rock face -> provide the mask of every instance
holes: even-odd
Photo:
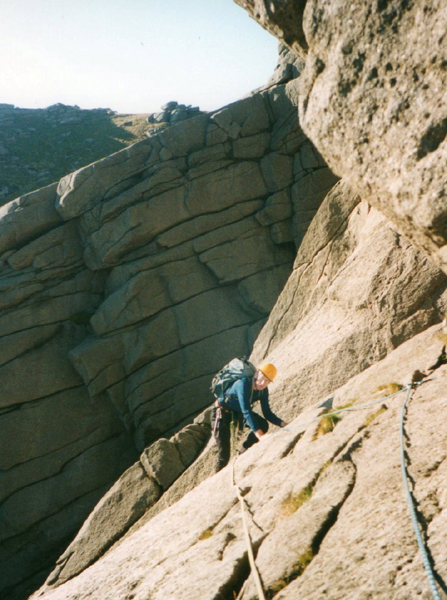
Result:
[[[48,585],[59,585],[75,576],[101,557],[115,542],[125,535],[129,528],[143,516],[148,509],[155,505],[165,490],[179,477],[198,455],[209,436],[210,424],[199,419],[194,423],[186,426],[170,440],[161,438],[144,451],[139,461],[127,470],[104,496],[89,516],[77,536],[57,562],[55,569],[48,578]]]
[[[359,589],[365,598],[415,598],[426,592],[421,564],[413,560],[417,552],[398,473],[397,400],[373,405],[365,411],[354,411],[319,424],[326,411],[318,406],[331,394],[336,406],[348,405],[353,408],[395,392],[412,380],[415,371],[427,373],[445,363],[445,337],[438,323],[445,312],[447,278],[387,222],[385,218],[357,197],[343,181],[333,188],[318,210],[298,251],[294,269],[254,347],[252,359],[258,361],[266,356],[278,366],[280,375],[272,386],[272,402],[277,413],[293,421],[286,432],[280,431],[236,460],[236,480],[250,508],[250,531],[267,597],[291,598],[354,597]],[[35,597],[47,600],[124,597],[223,598],[239,597],[254,600],[257,596],[249,571],[235,490],[231,485],[231,467],[204,482],[193,465],[177,482],[188,488],[187,475],[200,486],[189,493],[175,493],[164,502],[163,495],[103,557],[98,554],[90,567],[69,580],[54,574]],[[436,422],[445,412],[444,402],[438,397],[447,376],[442,365],[435,373],[437,380],[418,387],[412,432],[418,431],[418,459],[422,470],[412,469],[416,498],[425,498],[426,477],[447,459],[447,436],[440,431],[435,440]],[[441,480],[433,474],[426,512],[437,517],[429,544],[439,576],[443,577],[443,496]],[[424,420],[420,415],[422,403],[431,418]],[[382,516],[392,513],[394,518],[384,526]],[[196,466],[209,474],[204,460]],[[80,532],[82,543],[88,547],[91,543]],[[166,447],[165,458],[170,461],[171,450]],[[160,445],[149,453],[159,456]]]
[[[286,45],[279,43],[278,54],[278,63],[273,74],[270,79],[266,87],[267,88],[272,85],[276,85],[290,81],[299,77],[304,67],[304,62],[293,53]]]
[[[233,0],[239,5],[245,9],[253,19],[292,50],[299,59],[305,60],[307,52],[308,45],[305,33],[303,29],[303,14],[308,0]]]
[[[413,371],[435,365],[443,347],[438,325],[401,345],[386,358],[352,380],[334,393],[336,406],[351,401],[350,411],[339,414],[332,430],[324,434],[320,429],[322,409],[308,408],[283,431],[278,432],[237,459],[234,468],[234,481],[241,491],[247,507],[246,516],[265,595],[283,600],[332,598],[338,600],[349,598],[393,598],[405,600],[431,597],[417,546],[403,489],[399,455],[399,424],[402,403],[407,391],[385,400],[387,383],[405,384]],[[208,479],[172,506],[143,524],[77,577],[55,588],[44,588],[32,597],[41,600],[106,600],[114,598],[197,599],[239,598],[254,600],[259,597],[250,575],[240,511],[229,467]],[[447,417],[444,397],[447,369],[444,365],[433,372],[433,378],[412,392],[405,423],[408,475],[438,582],[447,579],[445,544],[447,442],[446,429],[438,425]],[[367,409],[360,406],[374,402]]]
[[[311,224],[295,260],[293,272],[255,344],[252,357],[256,364],[267,356],[278,366],[281,375],[281,408],[291,416],[318,397],[328,394],[351,377],[381,359],[403,342],[444,317],[447,299],[447,280],[443,272],[438,269],[379,213],[357,197],[344,182],[339,182],[328,195]]]
[[[0,377],[3,392],[0,407],[1,479],[0,532],[1,592],[10,598],[23,598],[44,575],[99,499],[150,442],[179,430],[210,402],[209,387],[212,376],[231,357],[250,353],[253,343],[290,274],[295,253],[318,206],[336,180],[299,127],[291,83],[271,87],[221,110],[183,121],[146,140],[64,177],[60,182],[16,199],[0,209],[0,280],[3,308],[0,318]],[[135,467],[130,480],[144,482],[141,467]],[[165,488],[168,474],[150,475]]]
[[[446,313],[447,279],[442,269],[445,244],[445,56],[445,15],[439,1],[428,6],[395,0],[373,2],[240,0],[250,13],[299,55],[300,79],[266,89],[214,113],[198,115],[109,158],[64,177],[59,183],[8,205],[0,222],[5,310],[0,318],[6,342],[3,349],[5,450],[7,495],[1,507],[6,594],[23,575],[16,565],[45,569],[36,557],[47,551],[41,532],[50,530],[55,546],[74,528],[73,508],[95,502],[104,488],[109,488],[35,597],[44,600],[196,598],[254,600],[258,594],[251,580],[234,481],[243,495],[258,568],[268,599],[429,598],[429,592],[405,500],[399,462],[399,415],[404,385],[423,379],[412,391],[403,438],[408,479],[425,543],[442,593],[447,593],[445,560],[447,437],[445,433],[446,331],[440,324]],[[212,375],[229,357],[249,352],[255,339],[252,361],[272,360],[281,374],[271,387],[273,409],[292,423],[238,458],[233,466],[210,478],[213,451],[204,434],[197,422],[180,431],[209,401],[207,390]],[[295,112],[298,105],[304,129],[342,180],[339,184],[302,132]],[[17,452],[10,449],[17,436],[31,440]],[[133,465],[131,453],[130,434],[141,454]],[[68,425],[73,410],[76,416],[86,433]],[[350,410],[328,416],[330,403]],[[112,487],[113,469],[120,472],[129,467]],[[32,368],[43,356],[45,373]]]
[[[304,130],[317,147],[335,173],[341,176],[367,201],[378,208],[437,264],[446,270],[447,208],[445,185],[447,113],[444,91],[447,83],[447,59],[445,39],[447,16],[443,2],[439,0],[427,4],[397,0],[345,2],[338,0],[283,1],[235,0],[265,27],[307,61],[298,83],[300,121]]]

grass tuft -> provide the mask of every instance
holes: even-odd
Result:
[[[368,427],[371,423],[372,424],[375,419],[382,414],[387,410],[387,407],[383,404],[378,410],[371,414],[367,416],[363,424],[364,427]]]
[[[282,518],[286,518],[290,516],[298,510],[303,504],[309,500],[312,495],[313,488],[312,484],[309,484],[304,488],[297,494],[291,494],[283,501],[281,509],[281,514]]]
[[[329,415],[321,417],[316,430],[312,439],[315,440],[324,435],[331,432],[342,418],[337,414],[336,414],[334,415]]]
[[[436,337],[438,339],[442,342],[447,345],[447,332],[444,331],[444,328],[437,332]],[[444,350],[445,352],[445,349]]]
[[[208,539],[213,536],[213,531],[212,529],[208,529],[204,531],[203,531],[199,537],[199,539],[200,541]]]
[[[292,572],[287,576],[272,583],[267,592],[266,597],[268,600],[272,599],[275,595],[296,579],[301,576],[314,557],[314,553],[311,547],[298,556]]]
[[[353,406],[359,402],[360,398],[359,397],[356,397],[349,399],[347,403],[347,406]]]
[[[398,392],[404,388],[405,387],[401,384],[394,382],[386,384],[380,386],[376,389],[376,393],[382,393],[384,396],[391,395]]]
[[[355,400],[351,400],[342,405],[336,407],[334,410],[341,410],[352,407],[357,399],[353,399]]]
[[[301,575],[313,559],[314,555],[312,548],[308,548],[305,552],[301,554],[298,558],[294,572],[297,576]]]

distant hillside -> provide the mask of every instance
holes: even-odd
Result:
[[[84,109],[59,103],[43,109],[18,108],[11,104],[0,104],[0,206],[26,193],[39,189],[59,180],[65,175],[107,156],[151,135],[168,126],[194,117],[201,113],[199,107],[181,104],[176,101],[169,101],[156,113],[120,114],[108,108]],[[279,44],[278,64],[268,83],[257,91],[279,84],[283,84],[297,76],[303,65],[283,44]]]
[[[109,109],[102,108],[87,110],[61,104],[56,104],[44,109],[26,109],[16,108],[12,105],[0,104],[0,205],[4,204],[12,199],[25,193],[45,186],[59,179],[66,174],[111,154],[145,137],[148,130],[164,127],[165,123],[148,124],[147,120],[148,114],[119,114]]]

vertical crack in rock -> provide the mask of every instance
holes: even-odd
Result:
[[[353,479],[347,487],[344,495],[338,503],[334,505],[328,513],[326,519],[317,533],[312,544],[312,549],[314,557],[316,556],[326,535],[336,522],[340,511],[342,507],[352,492],[355,486],[357,470],[353,461],[349,461],[353,468]]]
[[[238,597],[239,593],[250,574],[250,568],[247,551],[245,552],[241,558],[235,561],[233,571],[230,578],[223,584],[212,599],[213,600],[234,600]]]
[[[304,435],[304,432],[301,432],[296,435],[284,449],[282,453],[280,454],[278,458],[280,459],[284,458],[291,453],[292,453],[296,446]]]
[[[337,443],[334,449],[330,443],[331,453],[325,452],[321,455],[319,464],[312,477],[302,482],[301,491],[284,499],[274,527],[262,541],[259,552],[257,563],[267,598],[273,598],[275,594],[300,577],[318,554],[326,536],[336,523],[341,509],[353,491],[357,478],[357,468],[350,456],[362,445],[365,435],[362,431],[364,425],[357,425],[354,432],[349,434],[349,438]],[[244,600],[252,600],[256,598],[253,582],[251,579],[242,592],[240,598]],[[328,437],[325,442],[319,440],[318,444],[329,443]]]
[[[247,585],[250,581],[251,569],[247,551],[244,551],[242,555],[235,560],[232,574],[216,593],[212,600],[235,600],[243,597],[244,591]],[[266,534],[251,542],[254,559],[256,560],[257,554]],[[232,535],[227,535],[222,554],[229,543],[238,538]]]

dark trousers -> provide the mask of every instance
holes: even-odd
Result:
[[[218,447],[218,457],[216,471],[220,470],[228,464],[231,452],[231,423],[233,419],[235,428],[240,424],[242,415],[231,411],[227,411],[214,407],[213,411],[212,424],[216,443]],[[253,416],[255,423],[257,429],[261,429],[264,433],[268,433],[269,425],[266,419],[255,413]],[[254,432],[251,431],[242,444],[242,447],[245,451],[259,441]]]

